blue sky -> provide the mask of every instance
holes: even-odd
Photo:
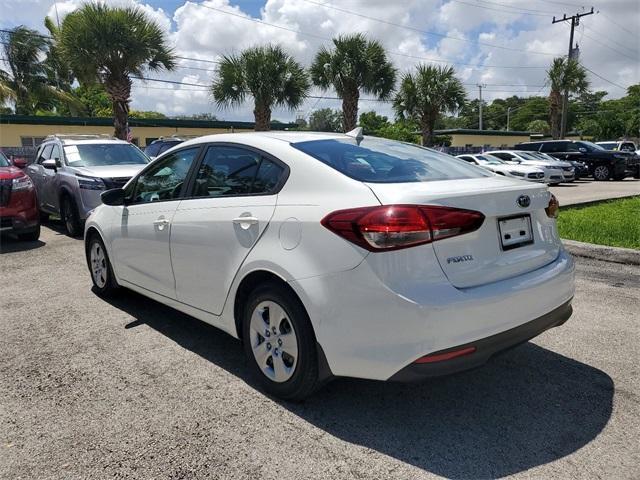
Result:
[[[547,95],[545,70],[555,55],[564,55],[568,47],[568,27],[551,24],[551,17],[580,8],[568,6],[577,0],[564,0],[555,4],[545,0],[195,0],[108,0],[110,4],[137,4],[166,31],[169,42],[178,54],[193,60],[181,60],[175,72],[154,74],[157,78],[200,85],[196,87],[135,81],[132,105],[135,109],[157,110],[169,115],[209,112],[226,119],[251,119],[253,109],[250,102],[237,109],[221,111],[213,104],[206,88],[215,74],[214,63],[223,54],[236,53],[246,47],[267,43],[279,43],[303,65],[309,65],[320,45],[330,43],[326,39],[341,34],[362,32],[382,42],[400,73],[411,71],[417,63],[452,64],[467,88],[469,99],[478,97],[477,83],[487,85],[482,95],[487,100],[514,95]],[[599,75],[591,75],[592,89],[609,91],[612,98],[624,95],[625,87],[640,80],[640,30],[640,0],[601,0],[595,7],[600,13],[585,18],[576,33],[576,39],[581,46],[581,61]],[[55,2],[61,17],[81,4],[83,0],[0,0],[0,25],[5,29],[21,24],[43,31],[43,17],[54,12]],[[297,115],[308,116],[315,108],[339,108],[339,102],[331,99],[310,100],[298,112],[274,111],[274,117],[288,121]],[[389,105],[364,100],[360,102],[360,111],[375,109],[383,114],[392,115]],[[315,89],[313,95],[335,96],[334,92]]]

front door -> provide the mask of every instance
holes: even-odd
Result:
[[[286,166],[280,162],[255,151],[242,147],[221,144],[209,146],[198,169],[188,195],[179,205],[173,218],[171,236],[171,253],[176,285],[177,300],[208,312],[218,314],[222,312],[229,289],[239,268],[266,228],[275,210],[277,193],[285,178]]]
[[[115,267],[119,278],[150,291],[175,300],[175,286],[170,255],[170,237],[174,215],[180,202],[189,170],[200,150],[198,146],[177,151],[153,164],[138,177],[125,206],[121,210],[121,215],[117,224],[113,226],[116,230],[112,247],[116,260]]]

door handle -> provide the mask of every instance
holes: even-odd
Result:
[[[171,223],[167,220],[163,218],[162,218],[153,222],[153,225],[159,228],[157,229],[159,230],[163,230],[166,226],[170,224]]]
[[[244,229],[248,229],[251,225],[255,225],[258,224],[258,218],[251,216],[239,216],[241,217],[237,217],[232,220],[234,224],[238,224]]]

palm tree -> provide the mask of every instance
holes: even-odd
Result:
[[[337,94],[342,100],[342,125],[345,132],[353,129],[356,125],[360,92],[374,95],[382,101],[389,98],[394,87],[396,76],[396,70],[388,60],[383,46],[377,41],[368,39],[361,33],[342,36],[333,39],[334,49],[330,50],[323,46],[316,55],[310,70],[313,83],[323,89],[334,88]]]
[[[51,108],[50,99],[57,99],[73,103],[73,98],[51,85],[47,77],[45,65],[43,61],[50,45],[47,39],[36,31],[20,26],[2,34],[3,55],[8,66],[8,71],[0,70],[0,103],[9,100],[15,102],[15,113],[26,115],[34,114],[38,108]]]
[[[463,107],[466,101],[466,94],[463,85],[456,76],[453,67],[447,66],[435,66],[418,64],[415,73],[407,73],[402,77],[400,88],[395,97],[393,105],[397,116],[402,119],[407,118],[414,121],[420,126],[423,145],[430,146],[432,142],[435,123],[443,113],[453,113]]]
[[[550,68],[547,72],[549,80],[551,85],[549,97],[549,111],[550,117],[551,133],[554,139],[559,139],[562,135],[562,131],[561,118],[563,106],[563,91],[568,96],[574,93],[582,93],[586,91],[589,86],[586,71],[579,63],[576,59],[569,59],[562,57],[554,59]]]
[[[241,105],[248,95],[253,96],[254,102],[255,131],[266,131],[270,129],[271,115],[273,106],[284,107],[294,110],[302,104],[308,93],[310,86],[308,76],[303,67],[277,45],[268,45],[246,49],[238,55],[225,56],[219,65],[217,78],[213,82],[211,89],[212,94],[218,106],[224,108]]]
[[[167,46],[165,36],[161,28],[137,7],[111,7],[104,3],[88,3],[66,16],[58,33],[59,43],[64,58],[80,81],[87,84],[102,83],[113,105],[115,134],[116,138],[127,139],[129,105],[131,98],[132,76],[142,77],[146,71],[172,70],[175,64],[172,50]]]

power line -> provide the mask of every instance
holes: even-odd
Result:
[[[598,43],[604,47],[621,55],[625,56],[625,57],[635,61],[638,61],[638,57],[633,57],[621,51],[606,44],[602,41],[596,38],[589,35],[585,32],[582,32],[583,35],[588,38]]]
[[[420,29],[413,27],[392,22],[382,19],[365,15],[360,13],[311,0],[302,0],[308,3],[318,6],[334,10],[374,21],[396,27],[410,30],[427,35],[435,36],[489,47],[507,50],[525,52],[529,54],[535,54],[551,56],[558,56],[556,54],[545,52],[527,51],[529,50],[491,44],[443,34]],[[200,4],[199,5],[214,9],[228,14],[229,12]],[[256,19],[244,17],[237,14],[234,15],[250,20],[256,20]],[[296,33],[307,34],[303,32],[296,31]],[[267,22],[258,21],[262,24]]]
[[[628,87],[625,87],[610,80],[598,74],[592,70],[590,69],[582,63],[580,64],[588,71],[597,77],[609,83],[610,84],[622,89],[626,91]]]
[[[548,17],[548,14],[536,13],[531,13],[524,11],[518,11],[504,10],[503,8],[499,8],[491,7],[474,3],[467,2],[460,0],[449,0],[452,2],[458,3],[470,6],[472,7],[495,11],[505,14],[520,15],[525,15],[543,17]],[[499,3],[496,5],[505,5]],[[495,2],[486,2],[489,3],[497,3]]]

